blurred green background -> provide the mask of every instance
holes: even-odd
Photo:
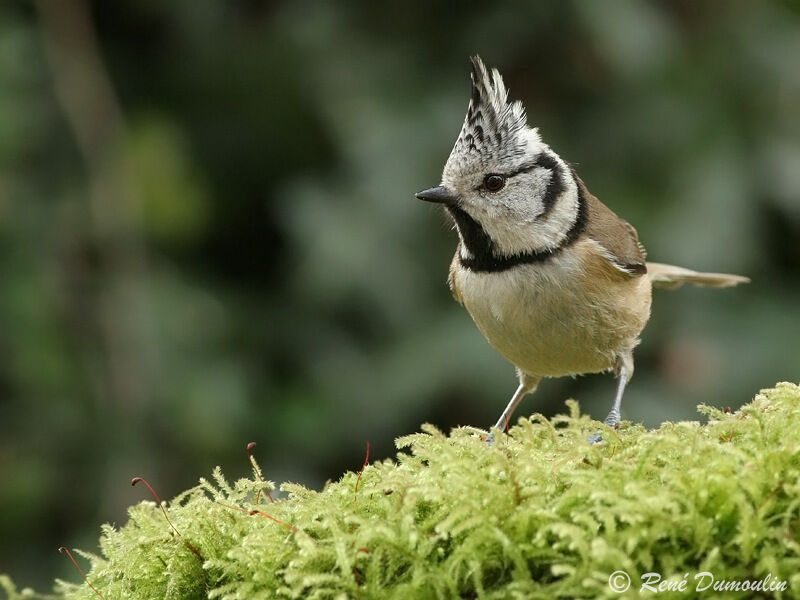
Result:
[[[653,260],[752,276],[752,285],[725,291],[685,289],[657,294],[624,406],[624,417],[653,426],[666,419],[695,418],[698,402],[735,407],[778,380],[798,380],[800,361],[800,16],[797,3],[742,0],[488,2],[137,1],[5,1],[0,8],[0,571],[12,574],[19,584],[48,589],[53,576],[78,577],[56,549],[60,544],[94,550],[100,522],[124,523],[126,507],[148,495],[129,486],[131,476],[144,475],[166,499],[192,485],[219,463],[231,478],[249,474],[244,448],[251,440],[269,479],[298,481],[315,487],[362,463],[367,439],[374,459],[393,457],[393,439],[429,420],[444,430],[462,424],[486,426],[495,420],[516,385],[513,369],[488,346],[444,284],[456,237],[437,208],[414,199],[413,192],[436,183],[462,122],[469,95],[468,55],[477,53],[504,73],[512,95],[525,102],[530,121],[561,156],[574,164],[593,193],[636,226]],[[615,385],[610,376],[546,381],[519,413],[556,413],[571,396],[599,420],[607,414]]]

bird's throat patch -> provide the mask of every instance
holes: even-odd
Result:
[[[448,206],[447,209],[455,221],[463,243],[470,254],[469,258],[459,257],[460,265],[474,272],[501,272],[522,264],[528,264],[545,262],[576,241],[586,228],[587,212],[586,200],[582,186],[578,186],[578,208],[575,220],[568,232],[558,245],[551,248],[506,255],[499,252],[495,243],[479,223],[463,210],[456,206]]]

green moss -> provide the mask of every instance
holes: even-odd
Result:
[[[636,583],[642,573],[656,572],[679,579],[706,570],[719,579],[761,579],[768,574],[789,583],[783,597],[800,597],[800,386],[784,383],[762,393],[736,413],[728,414],[704,405],[699,408],[709,422],[666,423],[654,432],[632,424],[604,433],[608,442],[590,447],[586,438],[601,427],[568,402],[570,416],[523,419],[489,448],[474,429],[456,429],[448,437],[431,426],[398,440],[399,457],[366,466],[356,492],[357,472],[350,472],[318,493],[296,485],[285,484],[286,499],[252,505],[256,492],[266,486],[256,478],[229,484],[218,471],[166,505],[170,518],[185,539],[174,535],[155,502],[143,502],[129,509],[129,522],[119,529],[103,527],[99,556],[89,556],[89,579],[108,600],[149,598],[249,600],[282,598],[529,598],[620,597],[609,590],[609,574],[625,569]],[[86,584],[56,583],[57,599],[88,600],[96,597]],[[0,580],[11,599],[21,598],[7,580]],[[230,508],[258,509],[280,521]],[[194,554],[187,541],[196,547],[205,560]]]

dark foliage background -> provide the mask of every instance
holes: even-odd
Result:
[[[593,192],[637,227],[654,260],[750,275],[754,284],[726,292],[688,289],[657,295],[624,408],[626,417],[653,426],[666,419],[693,418],[698,402],[737,406],[776,380],[797,380],[800,363],[800,13],[795,1],[727,1],[389,2],[133,1],[5,1],[0,10],[0,571],[45,590],[53,576],[75,577],[55,548],[62,544],[93,550],[100,522],[124,522],[126,506],[144,497],[128,480],[142,474],[167,498],[189,486],[219,463],[232,478],[248,471],[243,448],[253,439],[268,477],[315,486],[361,464],[367,439],[374,459],[393,456],[393,439],[428,420],[441,428],[492,423],[516,385],[512,368],[491,350],[443,285],[456,238],[436,208],[413,199],[414,191],[435,184],[463,119],[469,94],[468,55],[477,52],[500,69],[547,141],[578,169]],[[605,416],[614,388],[610,377],[549,381],[521,409],[553,414],[572,396],[597,418]]]

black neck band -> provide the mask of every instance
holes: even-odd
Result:
[[[448,205],[447,209],[454,218],[464,244],[471,257],[467,258],[458,257],[462,266],[474,272],[498,272],[507,270],[518,265],[544,262],[556,255],[563,249],[574,243],[586,228],[587,210],[583,186],[577,182],[578,202],[576,219],[568,232],[559,245],[548,249],[531,251],[509,255],[503,255],[498,253],[495,243],[485,231],[481,225],[460,208]]]

